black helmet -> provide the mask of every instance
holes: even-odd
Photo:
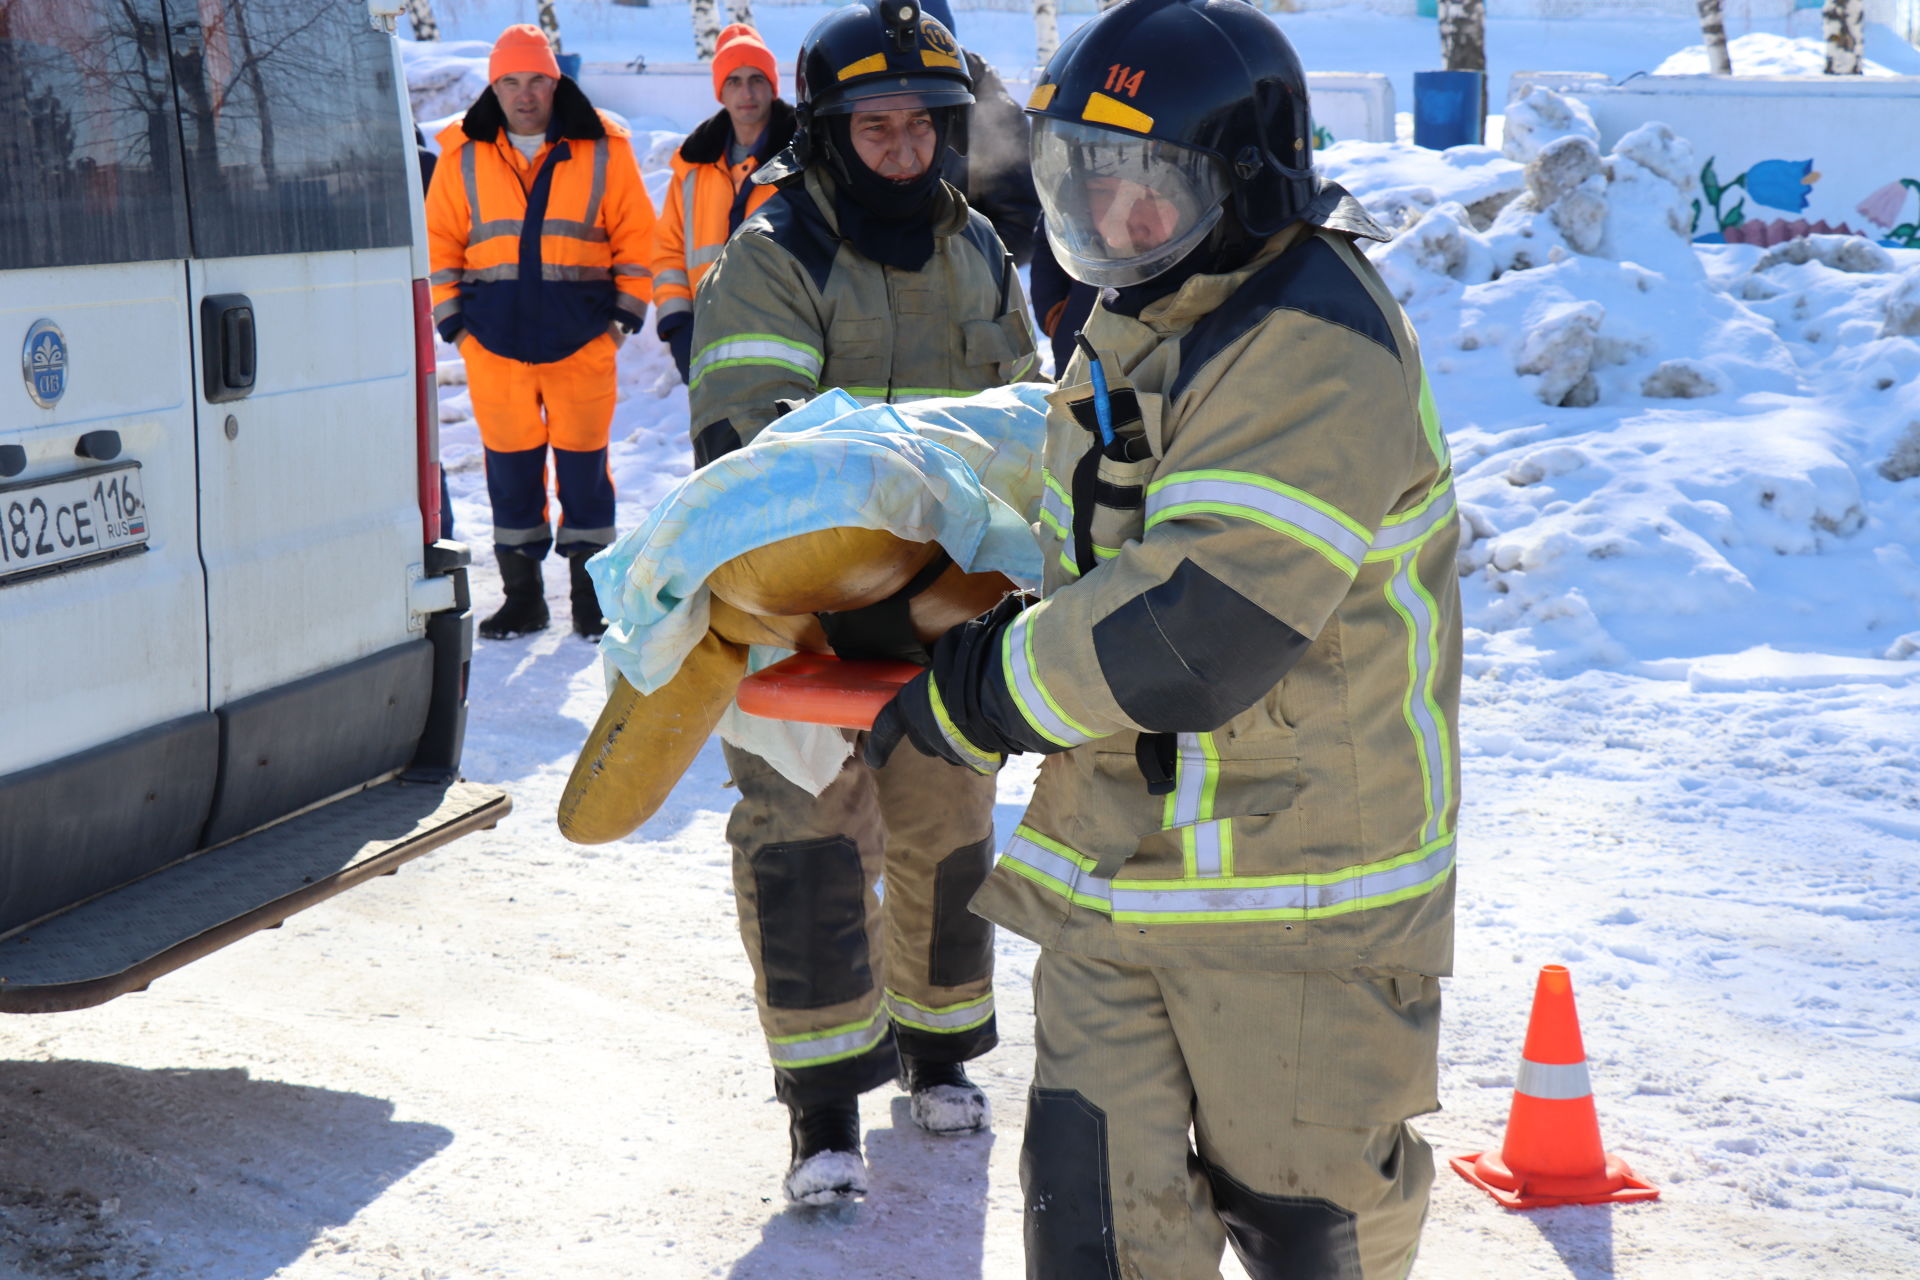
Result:
[[[1239,222],[1254,236],[1268,236],[1299,217],[1318,189],[1312,170],[1311,123],[1304,72],[1291,45],[1275,24],[1245,0],[1124,0],[1071,33],[1046,66],[1027,106],[1034,119],[1034,173],[1053,247],[1076,276],[1091,283],[1123,286],[1150,279],[1178,261],[1212,230],[1230,193]],[[1138,221],[1139,235],[1115,234],[1116,222]],[[1134,193],[1114,202],[1112,190]]]
[[[803,41],[796,71],[797,106],[806,120],[864,109],[857,104],[876,98],[911,95],[926,107],[965,106],[973,102],[971,79],[962,50],[947,27],[923,12],[916,0],[870,0],[836,9],[814,25]]]

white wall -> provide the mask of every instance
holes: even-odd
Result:
[[[1920,77],[1681,77],[1641,77],[1617,86],[1560,83],[1558,91],[1584,102],[1593,113],[1603,153],[1625,134],[1647,122],[1663,122],[1692,144],[1698,173],[1710,160],[1723,187],[1761,164],[1777,178],[1783,166],[1810,162],[1815,181],[1805,186],[1808,203],[1803,211],[1791,207],[1792,184],[1759,182],[1759,190],[1730,186],[1719,208],[1725,214],[1744,200],[1744,216],[1764,221],[1823,221],[1879,239],[1887,230],[1864,217],[1859,203],[1901,179],[1920,181],[1920,151],[1908,146],[1889,146],[1887,140],[1920,138]],[[1899,197],[1891,223],[1920,222],[1920,194],[1908,189]],[[1697,235],[1715,231],[1712,210],[1703,208]]]

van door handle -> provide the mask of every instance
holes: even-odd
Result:
[[[201,305],[201,327],[203,347],[203,387],[205,399],[211,403],[224,403],[244,398],[252,391],[256,378],[256,342],[254,314],[250,299],[241,293],[204,296]]]

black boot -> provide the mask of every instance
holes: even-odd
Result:
[[[587,570],[587,562],[593,552],[577,552],[568,556],[570,579],[570,599],[574,633],[594,642],[607,630],[595,588]]]
[[[496,558],[500,569],[505,597],[502,608],[479,624],[478,633],[484,639],[501,640],[543,630],[549,625],[550,618],[545,596],[540,561],[517,552],[496,549]]]
[[[983,1093],[967,1076],[961,1063],[931,1062],[903,1053],[901,1083],[910,1093],[910,1116],[918,1126],[930,1133],[948,1135],[980,1132],[988,1126],[989,1114],[987,1101]]]
[[[868,1193],[866,1170],[860,1148],[858,1098],[854,1097],[803,1107],[790,1105],[791,1163],[782,1187],[789,1201],[804,1205],[831,1205],[850,1201]]]

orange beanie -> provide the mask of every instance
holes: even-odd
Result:
[[[716,51],[712,64],[713,83],[716,100],[725,81],[732,72],[744,66],[759,69],[768,80],[775,97],[779,92],[779,79],[774,57],[755,29],[746,23],[733,23],[724,28],[718,38]]]
[[[531,73],[543,74],[557,80],[561,77],[560,69],[547,37],[538,27],[531,24],[516,24],[506,28],[494,43],[489,64],[489,82],[495,82],[505,75]]]

